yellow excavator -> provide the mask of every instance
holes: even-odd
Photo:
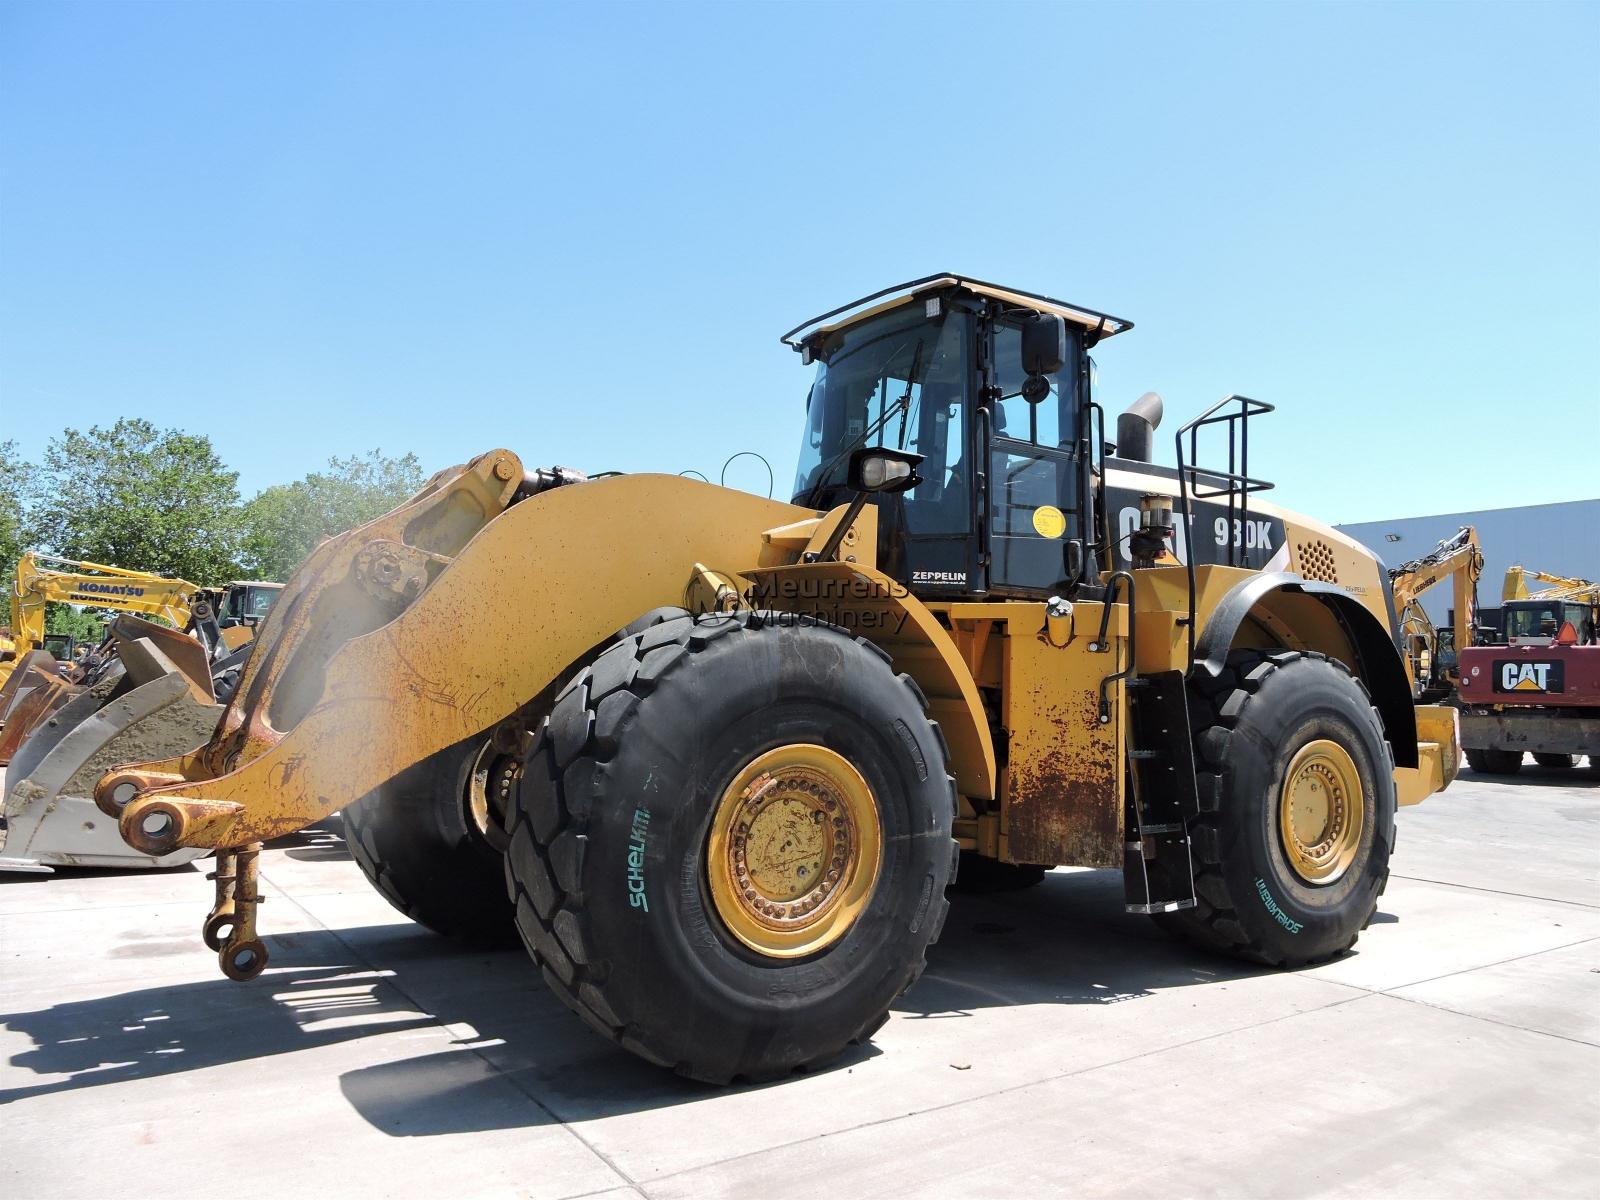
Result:
[[[10,824],[0,871],[45,871],[57,866],[134,867],[173,865],[200,856],[187,850],[154,857],[132,849],[94,808],[90,795],[94,781],[113,755],[175,752],[209,735],[242,668],[250,639],[283,585],[242,580],[207,589],[182,579],[28,552],[18,562],[12,596],[15,659],[2,665],[8,676],[0,690],[0,764],[6,768],[6,793],[43,789],[46,799]],[[44,628],[46,605],[55,602],[120,611],[97,647],[54,644]]]
[[[169,626],[190,632],[211,651],[233,650],[247,643],[284,585],[259,581],[232,581],[219,587],[203,587],[176,577],[31,552],[24,552],[17,561],[11,596],[12,624],[0,648],[0,706],[14,693],[5,688],[14,672],[26,669],[27,660],[42,651],[70,670],[76,663],[72,638],[46,632],[47,605],[58,603],[133,613],[158,618]],[[35,658],[38,666],[48,673],[50,666]],[[4,723],[4,707],[0,707],[0,726]]]
[[[1475,528],[1464,525],[1454,536],[1440,541],[1430,553],[1388,571],[1414,696],[1428,704],[1449,696],[1459,684],[1458,650],[1471,645],[1477,607],[1477,585],[1483,571],[1484,559]],[[1449,579],[1452,584],[1452,625],[1446,630],[1437,630],[1419,601],[1424,593]]]
[[[344,807],[351,853],[384,896],[423,925],[473,941],[521,936],[555,994],[602,1035],[652,1061],[705,1081],[775,1078],[869,1038],[922,969],[947,913],[946,886],[1027,886],[1061,863],[1119,870],[1128,909],[1205,948],[1287,968],[1344,954],[1372,918],[1389,871],[1397,805],[1417,803],[1453,779],[1458,756],[1451,710],[1413,704],[1381,565],[1369,551],[1330,527],[1266,502],[1248,431],[1272,406],[1232,395],[1177,430],[1175,468],[1150,461],[1162,401],[1147,393],[1106,434],[1089,354],[1132,323],[1076,304],[947,273],[888,289],[809,321],[784,337],[812,370],[792,501],[779,502],[668,474],[588,476],[495,449],[437,475],[408,503],[313,550],[268,616],[215,734],[188,752],[115,766],[93,788],[99,811],[141,852],[215,851],[215,899],[202,930],[229,977],[253,979],[268,961],[257,923],[260,844]],[[11,793],[8,818],[39,800]]]
[[[159,617],[178,629],[189,622],[191,601],[202,589],[187,581],[158,574],[28,552],[23,553],[17,562],[11,597],[10,657],[0,663],[0,689],[31,654],[47,649],[46,617],[47,605],[52,602],[147,614]]]
[[[1502,583],[1502,601],[1515,601],[1553,593],[1572,595],[1592,596],[1600,589],[1600,585],[1592,581],[1574,577],[1565,577],[1537,570],[1530,569],[1519,564],[1508,567]],[[1528,586],[1529,578],[1549,586],[1538,593],[1532,592]]]

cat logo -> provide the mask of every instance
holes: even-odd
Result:
[[[1496,664],[1494,679],[1496,691],[1546,694],[1563,692],[1563,663],[1550,661],[1502,661]]]

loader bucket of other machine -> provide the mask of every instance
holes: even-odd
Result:
[[[48,652],[38,651],[29,654],[18,664],[0,695],[0,766],[8,764],[27,737],[54,712],[67,703],[82,689],[61,676],[58,662]]]
[[[203,647],[181,633],[138,618],[120,617],[111,624],[116,660],[93,686],[78,689],[66,702],[43,717],[19,745],[7,769],[4,802],[5,829],[0,830],[0,870],[42,871],[58,866],[141,868],[174,866],[202,856],[204,849],[182,848],[163,855],[146,854],[128,845],[121,835],[114,815],[98,809],[92,792],[101,775],[121,761],[187,752],[204,743],[215,729],[223,708],[213,701]]]

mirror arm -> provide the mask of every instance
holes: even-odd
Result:
[[[846,535],[865,505],[868,497],[867,492],[857,492],[840,520],[820,550],[804,555],[803,562],[824,562],[837,560],[838,550]]]

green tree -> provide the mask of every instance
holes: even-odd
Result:
[[[374,449],[364,457],[330,458],[326,471],[314,472],[293,483],[266,488],[244,506],[241,561],[250,578],[285,581],[321,540],[381,516],[415,494],[427,479],[414,453],[395,458]]]
[[[51,603],[46,606],[46,632],[70,634],[77,642],[97,643],[104,635],[105,628],[110,618],[116,615],[108,610],[84,609],[65,604]]]
[[[236,574],[241,520],[236,472],[227,469],[207,438],[173,429],[161,430],[145,419],[122,419],[109,428],[92,427],[86,432],[69,428],[49,443],[34,489],[33,530],[39,542],[68,557],[175,575],[203,585],[212,585]]]
[[[18,456],[15,441],[0,442],[0,574],[0,624],[10,624],[10,585],[14,575],[17,559],[28,546],[30,539],[27,502],[32,486],[33,466]]]

